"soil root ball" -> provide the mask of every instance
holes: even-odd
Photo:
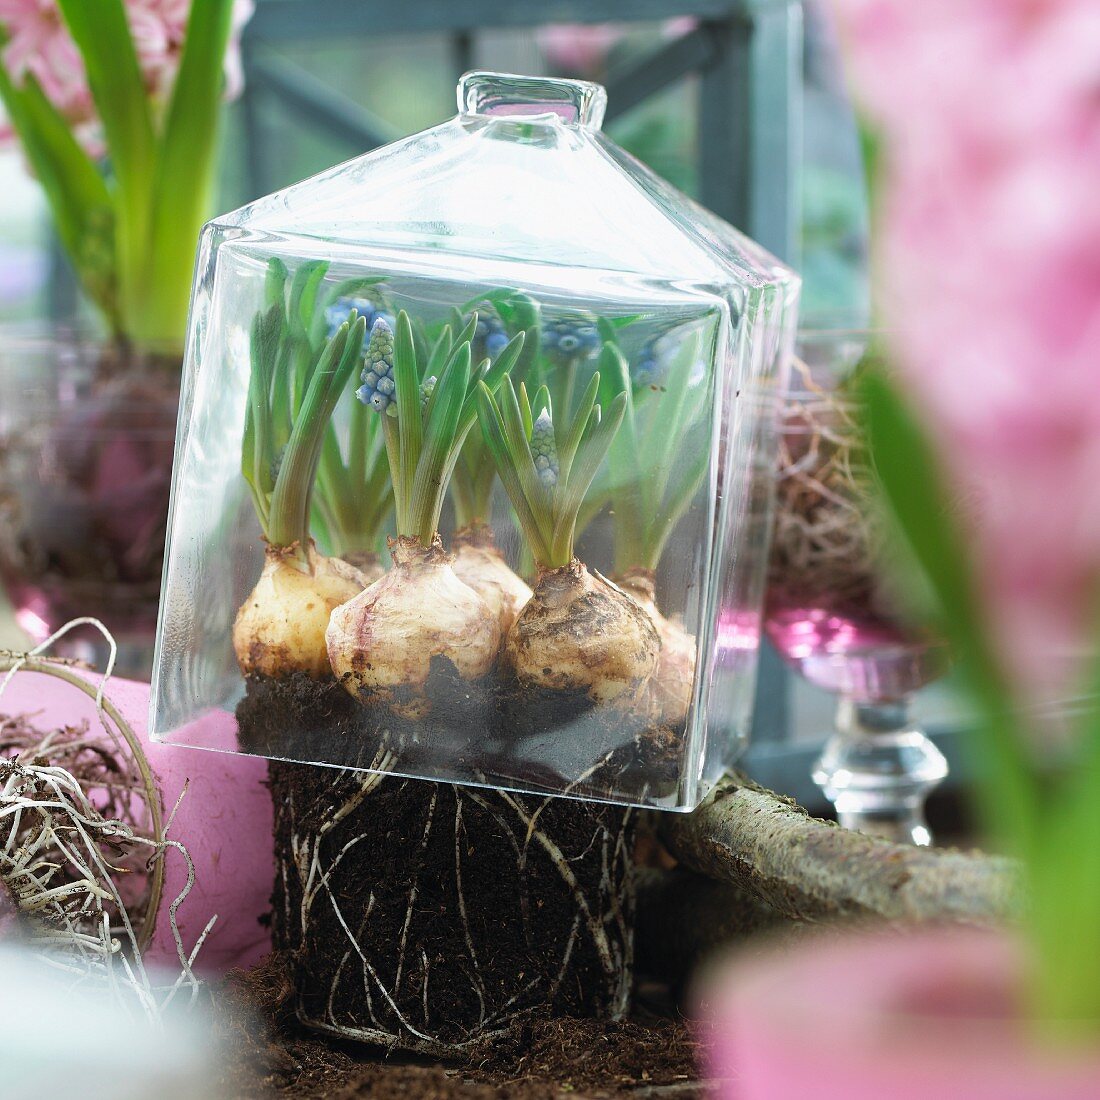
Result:
[[[620,1019],[628,1008],[633,956],[633,810],[373,775],[271,763],[270,774],[276,817],[275,944],[293,956],[297,1014],[309,1027],[338,1036],[449,1057],[468,1052],[479,1042],[511,1034],[527,1020],[548,1015]]]

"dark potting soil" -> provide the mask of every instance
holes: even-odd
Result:
[[[674,792],[683,755],[683,732],[652,723],[622,707],[594,707],[584,693],[523,690],[511,679],[490,676],[474,684],[461,678],[449,660],[434,658],[426,691],[434,706],[426,719],[410,720],[395,713],[388,702],[363,692],[357,700],[335,680],[318,681],[299,671],[280,679],[252,675],[246,682],[246,694],[237,708],[240,747],[245,751],[283,759],[310,759],[346,768],[377,768],[383,754],[388,753],[387,770],[444,779],[456,774],[512,783],[529,790],[553,793],[567,790],[577,798],[657,797]]]
[[[547,1100],[560,1097],[620,1097],[639,1093],[687,1098],[703,1095],[702,1085],[696,1088],[698,1045],[682,1020],[640,1009],[630,1020],[534,1019],[502,1041],[486,1043],[470,1051],[462,1060],[444,1065],[372,1048],[334,1043],[304,1031],[294,1020],[294,992],[285,958],[274,954],[253,971],[232,973],[214,999],[226,1067],[222,1085],[224,1093],[242,1100],[280,1095],[311,1100],[363,1097],[400,1100]]]
[[[292,958],[297,1015],[312,1027],[368,1042],[381,1042],[438,1056],[467,1052],[478,1042],[515,1031],[536,1018],[555,1016],[618,1018],[625,1012],[632,978],[634,812],[618,807],[274,762],[269,770],[275,813],[276,884],[273,899],[274,945]]]

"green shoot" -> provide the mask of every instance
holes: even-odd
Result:
[[[522,382],[518,392],[506,374],[496,398],[487,386],[478,387],[478,414],[485,443],[540,569],[552,569],[567,566],[572,559],[577,515],[623,420],[627,397],[620,394],[612,400],[605,417],[596,399],[601,379],[597,373],[588,385],[572,417],[561,415],[556,425],[549,389],[540,386],[532,403]]]
[[[1019,708],[1014,706],[1010,678],[992,644],[979,580],[974,574],[964,532],[955,520],[946,479],[931,443],[901,397],[881,371],[867,371],[858,388],[875,470],[895,519],[936,596],[939,627],[956,657],[960,681],[976,710],[976,720],[968,743],[974,755],[973,771],[978,807],[998,845],[1023,861],[1026,874],[1027,923],[1036,955],[1032,973],[1032,1011],[1051,1039],[1095,1041],[1100,1012],[1100,938],[1100,861],[1087,856],[1100,841],[1100,670],[1095,658],[1073,729],[1076,754],[1072,765],[1053,772],[1035,757]]]
[[[605,337],[598,362],[601,380],[599,396],[604,405],[621,395],[625,405],[623,425],[615,439],[606,464],[578,521],[581,530],[606,506],[610,505],[615,533],[615,572],[621,575],[633,567],[656,571],[670,536],[702,487],[709,468],[711,446],[704,419],[708,386],[691,383],[702,341],[697,331],[682,339],[673,353],[664,383],[659,390],[634,382],[630,368],[607,327],[601,326]]]
[[[274,547],[293,548],[301,565],[307,565],[312,494],[324,440],[337,402],[358,364],[365,335],[365,319],[354,315],[343,323],[304,371],[302,398],[290,415],[290,429],[285,443],[281,442],[285,424],[281,419],[285,405],[285,393],[292,380],[285,371],[288,336],[286,318],[278,304],[256,314],[250,336],[251,373],[242,452],[242,473],[250,487],[256,510],[268,542]]]
[[[375,302],[358,297],[380,281],[377,277],[357,277],[326,286],[328,264],[322,260],[303,263],[291,277],[281,260],[271,259],[268,266],[265,289],[265,309],[278,318],[278,337],[271,340],[269,371],[283,383],[271,386],[272,398],[266,430],[270,433],[274,453],[279,456],[287,445],[307,394],[310,377],[331,333],[337,330],[329,324],[329,309],[345,314],[351,301],[373,316]],[[342,451],[336,426],[331,421],[325,426],[312,502],[312,525],[319,545],[325,553],[347,558],[372,554],[377,550],[381,528],[392,506],[384,444],[378,419],[356,402],[348,402],[347,449]]]
[[[471,356],[471,341],[476,325],[476,314],[456,339],[449,325],[443,329],[427,354],[418,354],[409,316],[403,311],[398,315],[395,333],[384,320],[377,320],[372,328],[359,400],[377,412],[381,421],[393,489],[398,535],[417,537],[427,546],[437,531],[442,506],[461,451],[477,415],[477,393],[482,386],[492,393],[516,362],[526,342],[522,333],[512,339],[493,363],[486,359],[474,367]]]

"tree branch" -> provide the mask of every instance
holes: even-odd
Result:
[[[1013,861],[976,852],[903,846],[846,830],[810,816],[795,803],[735,774],[724,780],[698,809],[689,815],[662,814],[661,837],[681,864],[710,878],[733,884],[791,920],[810,921],[869,916],[901,921],[949,921],[987,925],[1018,914],[1022,895]]]

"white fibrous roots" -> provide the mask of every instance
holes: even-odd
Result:
[[[361,592],[369,582],[361,571],[343,560],[322,555],[311,545],[308,551],[308,569],[292,549],[268,546],[260,579],[238,613],[233,630],[234,649],[242,672],[279,678],[300,670],[318,680],[331,675],[326,645],[325,634],[332,610]]]
[[[96,699],[99,729],[84,723],[64,728],[40,729],[23,716],[0,717],[0,919],[6,935],[13,935],[23,947],[47,960],[57,973],[72,975],[74,985],[101,990],[127,1011],[154,1021],[180,991],[189,991],[192,1002],[200,987],[191,967],[215,920],[210,920],[188,953],[176,924],[176,911],[194,886],[194,866],[184,845],[167,837],[159,793],[140,742],[104,693],[108,677],[97,687],[76,675],[63,664],[32,654],[0,654],[0,694],[20,668],[58,678]],[[171,847],[187,864],[187,885],[161,912],[175,940],[181,971],[172,985],[154,985],[141,960],[161,908],[165,855]],[[76,619],[45,644],[77,624],[94,623],[114,645],[101,623]]]
[[[884,539],[883,517],[874,506],[874,481],[856,405],[843,395],[824,390],[813,381],[808,367],[797,359],[793,365],[805,389],[803,396],[787,401],[781,410],[774,531],[769,566],[769,602],[794,602],[827,599],[831,606],[866,603],[874,599]]]
[[[505,656],[521,687],[586,693],[594,703],[606,703],[623,698],[634,701],[656,671],[661,642],[651,618],[635,600],[597,572],[589,570],[575,558],[568,566],[541,572],[532,597],[507,636]]]
[[[532,590],[506,563],[493,541],[491,529],[484,525],[471,525],[455,533],[453,541],[454,555],[452,567],[458,578],[481,596],[497,616],[502,637],[506,635],[532,595]]]
[[[437,535],[426,548],[417,537],[400,536],[392,543],[393,569],[356,596],[332,610],[327,632],[328,660],[336,676],[357,699],[364,690],[377,695],[403,716],[413,719],[425,717],[432,708],[425,689],[435,658],[448,660],[460,678],[471,681],[483,678],[493,668],[502,640],[498,618],[483,598],[457,577]],[[401,700],[393,694],[400,689]]]
[[[656,601],[653,572],[646,570],[631,570],[618,579],[621,587],[639,603],[649,616],[659,635],[661,645],[657,668],[648,688],[650,697],[662,722],[675,728],[684,725],[692,697],[696,660],[696,639],[684,627],[678,616],[667,618],[659,611]]]

